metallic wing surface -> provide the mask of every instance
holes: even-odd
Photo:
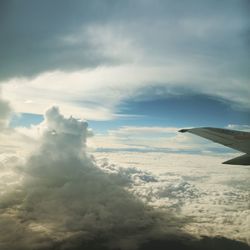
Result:
[[[250,132],[239,131],[219,128],[203,127],[202,128],[180,129],[182,130],[178,131],[183,133],[188,132],[202,137],[212,141],[223,145],[239,151],[245,153],[244,155],[237,157],[225,162],[223,162],[224,164],[241,165],[250,165]]]

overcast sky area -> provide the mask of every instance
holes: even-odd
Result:
[[[238,156],[238,152],[189,134],[179,134],[178,129],[205,126],[250,131],[250,76],[249,19],[250,5],[248,0],[179,0],[90,0],[37,0],[1,0],[0,6],[0,249],[6,250],[53,249],[61,250],[84,249],[144,250],[151,249],[250,249],[250,170],[248,166],[221,165],[223,161]]]

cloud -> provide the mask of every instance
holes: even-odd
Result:
[[[124,174],[112,173],[106,173],[97,166],[94,160],[86,152],[86,138],[91,135],[87,122],[73,118],[65,118],[55,106],[45,113],[44,131],[38,149],[33,152],[24,163],[10,158],[4,165],[1,171],[3,175],[1,188],[0,207],[1,212],[0,223],[5,230],[0,233],[1,249],[49,249],[57,246],[61,249],[74,249],[88,243],[105,247],[125,249],[134,249],[147,239],[171,234],[184,235],[181,231],[182,221],[174,216],[171,212],[164,214],[151,208],[127,191],[126,187],[129,183]],[[148,181],[145,175],[140,177],[143,180]]]
[[[245,64],[246,60],[244,39],[247,34],[247,13],[246,9],[247,1],[241,0],[237,2],[231,1],[211,1],[207,3],[200,3],[194,0],[187,3],[177,4],[173,1],[139,1],[135,3],[131,1],[119,1],[115,3],[108,1],[98,1],[84,2],[77,0],[70,4],[66,1],[45,1],[35,4],[31,0],[27,0],[21,5],[16,1],[9,2],[5,0],[1,5],[3,10],[1,20],[1,53],[2,57],[1,72],[2,78],[36,75],[43,72],[57,70],[74,70],[82,68],[89,68],[104,65],[109,65],[146,59],[146,62],[153,61],[158,63],[176,61],[194,62],[200,60],[204,63],[218,63],[216,67],[230,74],[234,73],[226,69],[233,67],[235,72],[240,70],[246,72],[247,68]],[[139,53],[135,54],[133,58],[126,55],[131,53],[126,47],[132,43]],[[241,64],[236,67],[236,61]]]
[[[31,133],[31,129],[23,128],[19,128],[15,130],[11,127],[11,119],[14,112],[12,105],[2,97],[0,88],[0,160],[1,158],[5,159],[14,157],[15,158],[18,154],[18,157],[23,158],[30,150],[36,146],[35,144],[37,135],[37,131],[34,130],[38,129],[34,127],[33,131]]]
[[[126,152],[118,152],[94,153],[98,163],[105,162],[107,158],[115,166],[121,166],[126,174],[129,178],[129,190],[152,207],[169,210],[187,219],[183,227],[188,232],[197,237],[204,235],[211,237],[219,236],[242,241],[249,244],[249,214],[249,167],[244,167],[226,166],[220,163],[226,158],[223,156],[207,156],[184,154],[180,154],[153,152],[149,153],[131,152]]]
[[[235,107],[249,109],[248,64],[247,41],[248,20],[245,5],[247,1],[211,1],[207,3],[198,3],[194,0],[187,3],[177,4],[173,1],[139,1],[135,3],[131,1],[118,1],[114,4],[107,1],[76,1],[70,4],[65,1],[56,1],[52,3],[46,1],[36,4],[27,0],[21,5],[16,1],[4,2],[1,26],[1,42],[0,50],[2,57],[0,68],[2,78],[1,82],[11,86],[4,87],[4,94],[6,98],[13,101],[14,108],[19,112],[38,113],[42,114],[47,107],[56,103],[65,110],[66,114],[76,114],[80,116],[84,113],[92,119],[113,119],[123,101],[136,97],[152,98],[152,93],[149,89],[162,90],[165,97],[173,93],[186,94],[195,93],[213,96],[220,100],[228,102]]]
[[[56,104],[60,105],[65,111],[69,115],[73,113],[80,117],[84,114],[86,118],[93,120],[110,120],[116,118],[116,114],[120,112],[120,104],[130,100],[166,98],[173,96],[178,96],[194,94],[199,94],[211,96],[236,108],[249,110],[249,94],[248,81],[243,79],[234,80],[230,77],[225,77],[221,80],[211,78],[212,70],[208,74],[202,73],[197,73],[200,66],[190,64],[186,65],[178,62],[178,65],[164,66],[149,66],[132,64],[110,67],[104,67],[91,70],[83,70],[72,72],[66,72],[58,71],[45,73],[31,79],[23,78],[14,78],[8,81],[2,82],[3,94],[6,100],[11,100],[13,107],[17,112],[43,114],[46,107]]]
[[[7,127],[11,113],[12,110],[8,102],[2,99],[1,96],[1,91],[0,93],[0,130],[1,130]]]
[[[247,168],[231,168],[220,164],[223,157],[206,156],[206,161],[200,160],[203,156],[179,154],[145,153],[95,153],[95,158],[87,153],[87,138],[93,135],[85,120],[81,120],[71,117],[67,118],[62,115],[57,107],[53,107],[46,111],[44,122],[39,125],[41,134],[32,145],[33,151],[28,157],[11,154],[0,154],[0,215],[0,242],[1,249],[96,249],[149,249],[152,243],[162,248],[171,245],[187,249],[208,248],[209,244],[206,239],[217,247],[228,245],[247,249],[247,245],[238,241],[249,242],[249,234],[247,202],[249,195],[247,177]],[[157,133],[162,130],[158,127],[151,129],[143,126],[142,130]],[[125,132],[138,132],[139,128],[131,128],[126,127]],[[218,235],[236,240],[219,239],[213,237]],[[172,133],[173,129],[167,129],[163,132]],[[203,234],[209,237],[199,240]],[[33,137],[32,131],[28,136]],[[204,166],[199,166],[202,161]],[[23,136],[18,140],[24,140]],[[228,205],[231,209],[227,210]]]
[[[105,134],[97,134],[89,140],[89,147],[99,152],[124,152],[128,151],[133,152],[150,152],[181,153],[212,155],[229,154],[229,158],[233,151],[219,144],[216,144],[202,138],[196,137],[189,134],[184,134],[177,132],[181,129],[177,127],[133,126],[123,126],[117,129],[110,130]]]
[[[123,62],[127,57],[125,53],[120,52],[127,48],[127,41],[111,34],[105,29],[105,25],[111,22],[115,22],[119,17],[112,14],[127,5],[120,1],[114,4],[107,1],[101,2],[96,0],[89,2],[76,0],[73,4],[66,1],[45,1],[35,4],[31,0],[26,0],[22,5],[16,1],[9,2],[4,0],[0,8],[4,10],[1,17],[1,40],[3,41],[0,48],[2,58],[0,66],[2,79],[23,76],[33,76],[44,72],[56,70],[70,71],[85,68],[91,68],[103,65],[111,65]],[[102,23],[102,28],[98,30],[94,27]],[[93,26],[96,31],[93,34]],[[113,39],[117,38],[118,43]],[[123,54],[125,58],[120,55]]]
[[[243,125],[233,124],[229,124],[227,127],[228,129],[239,130],[250,132],[250,126],[248,125]]]

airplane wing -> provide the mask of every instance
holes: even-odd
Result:
[[[203,137],[212,141],[223,145],[231,148],[245,153],[246,154],[223,163],[227,164],[246,165],[250,165],[250,133],[241,131],[232,130],[217,128],[205,127],[200,128],[182,129],[178,132],[183,132],[181,133],[188,132]]]

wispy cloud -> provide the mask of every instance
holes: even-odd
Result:
[[[207,140],[188,134],[182,134],[177,131],[181,128],[169,127],[156,127],[134,126],[125,126],[114,130],[110,130],[105,134],[97,134],[89,140],[89,147],[100,152],[122,152],[126,151],[135,152],[160,152],[171,153],[202,154],[206,155],[215,154],[213,155],[222,154],[229,154],[233,151],[218,144],[215,144]]]

